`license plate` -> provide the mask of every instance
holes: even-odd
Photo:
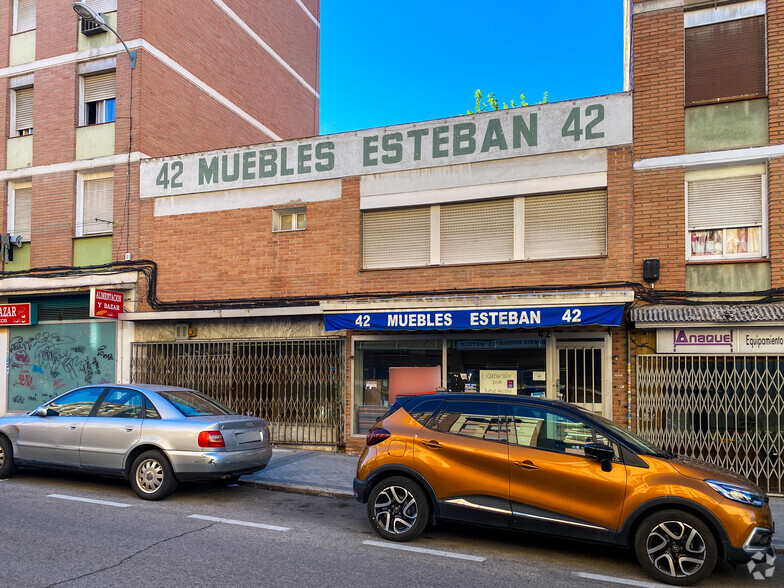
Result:
[[[238,444],[243,444],[248,443],[259,442],[261,438],[260,431],[256,430],[257,431],[246,431],[239,433],[235,433],[235,439]]]

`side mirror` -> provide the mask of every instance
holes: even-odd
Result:
[[[613,448],[605,444],[593,443],[589,443],[584,445],[584,452],[586,456],[602,462],[614,460],[615,454]]]
[[[48,413],[48,409],[44,406],[41,406],[34,410],[31,414],[31,416],[44,417],[46,417]]]

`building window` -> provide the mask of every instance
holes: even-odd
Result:
[[[607,254],[607,190],[587,192],[519,197],[486,201],[367,212],[363,213],[363,267],[374,269],[413,266],[503,262],[507,261],[589,257]]]
[[[273,210],[273,231],[277,232],[302,230],[306,229],[306,208],[296,208],[294,209]]]
[[[12,125],[10,137],[25,136],[33,134],[33,99],[34,95],[32,87],[13,89],[11,105],[12,110],[11,123]]]
[[[714,102],[726,99],[748,98],[766,95],[766,63],[765,0],[754,0],[685,13],[685,104],[690,105]]]
[[[31,238],[31,200],[32,190],[30,181],[17,182],[9,183],[8,196],[8,209],[7,213],[8,223],[8,233],[15,235],[21,235],[23,241],[28,242]]]
[[[14,0],[13,5],[13,34],[20,33],[36,29],[36,0]]]
[[[114,177],[112,172],[99,172],[97,173],[80,175],[77,184],[77,214],[76,237],[107,234],[111,234],[114,226],[113,199]]]
[[[81,77],[83,102],[81,115],[80,126],[86,126],[111,122],[115,121],[115,71],[93,75]]]
[[[766,255],[767,230],[766,207],[766,178],[764,166],[753,166],[746,168],[739,168],[717,172],[691,172],[687,174],[686,191],[687,228],[686,242],[687,260],[713,260],[743,258],[760,258]]]

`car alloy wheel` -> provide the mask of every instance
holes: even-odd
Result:
[[[401,477],[392,477],[382,481],[373,488],[369,497],[368,506],[368,517],[374,529],[383,538],[395,541],[408,541],[422,533],[427,526],[430,507],[425,493],[417,483],[407,478]]]
[[[717,549],[715,539],[709,529],[702,520],[688,513],[672,510],[657,512],[645,519],[639,528],[635,543],[635,548],[639,560],[649,573],[659,580],[675,585],[690,585],[698,582],[708,576],[714,568],[717,557]]]
[[[379,493],[374,503],[375,519],[384,530],[390,533],[401,534],[410,530],[416,522],[418,513],[416,499],[406,488],[399,486],[389,486]]]
[[[142,498],[146,500],[161,500],[173,492],[177,484],[172,468],[168,460],[162,452],[153,450],[142,453],[133,462],[130,472],[130,480],[133,490]]]

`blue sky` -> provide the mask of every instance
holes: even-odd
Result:
[[[577,0],[468,2],[461,0],[373,0],[367,1],[321,0],[321,96],[320,133],[325,134],[454,116],[473,108],[475,89],[494,93],[500,101],[518,100],[522,92],[529,103],[538,102],[546,90],[551,102],[619,92],[623,89],[623,0]]]

